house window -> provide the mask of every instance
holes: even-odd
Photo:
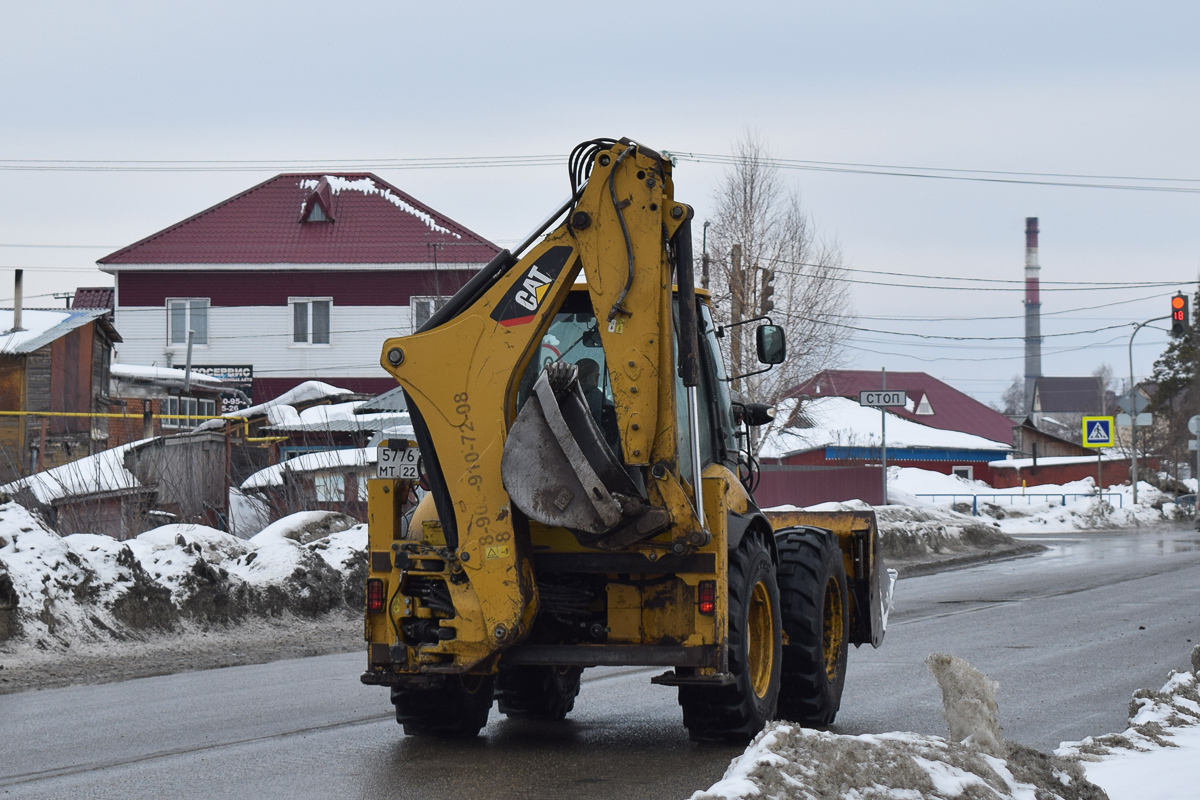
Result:
[[[162,401],[162,412],[164,416],[162,423],[163,428],[188,429],[194,429],[205,420],[190,418],[199,416],[206,417],[216,416],[216,401],[212,399],[201,399],[190,397],[169,396]]]
[[[210,302],[208,298],[175,298],[167,300],[167,339],[169,345],[186,345],[188,340],[188,330],[193,331],[193,344],[208,345],[208,315]]]
[[[435,311],[443,306],[448,298],[443,296],[415,296],[410,298],[410,306],[412,325],[412,332],[416,332],[421,326],[425,324]]]
[[[336,474],[316,474],[315,481],[316,498],[318,502],[327,503],[342,503],[345,499],[345,474],[338,473]]]
[[[973,466],[969,465],[962,466],[952,466],[952,474],[965,480],[969,481],[973,480]]]
[[[330,319],[332,302],[331,298],[288,298],[292,309],[292,328],[293,344],[308,345],[326,345],[330,343]]]

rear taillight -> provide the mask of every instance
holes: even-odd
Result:
[[[709,580],[699,582],[698,587],[698,605],[700,613],[706,615],[712,615],[715,613],[716,597],[716,582]]]
[[[367,611],[373,613],[383,612],[386,602],[386,593],[384,581],[379,578],[371,578],[367,580],[366,588],[367,602]]]

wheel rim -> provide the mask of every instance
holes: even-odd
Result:
[[[770,687],[774,653],[773,614],[768,592],[764,583],[758,581],[752,589],[749,606],[747,633],[748,670],[753,692],[759,698],[765,697]]]
[[[830,579],[827,584],[825,594],[823,619],[824,659],[827,678],[831,682],[836,682],[840,665],[840,655],[844,642],[844,612],[840,587],[835,579]]]

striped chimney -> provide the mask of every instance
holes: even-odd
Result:
[[[1037,217],[1028,217],[1026,221],[1025,292],[1025,414],[1032,413],[1033,394],[1036,381],[1042,374],[1041,356],[1040,309],[1038,242],[1039,229]]]

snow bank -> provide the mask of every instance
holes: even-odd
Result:
[[[1105,789],[1111,800],[1141,800],[1148,797],[1157,800],[1189,800],[1197,796],[1197,787],[1200,783],[1200,680],[1196,677],[1200,669],[1200,645],[1192,650],[1192,672],[1173,671],[1164,685],[1158,692],[1144,689],[1135,692],[1130,707],[1130,727],[1122,733],[1098,737],[1089,737],[1080,742],[1063,743],[1056,751],[1056,755],[1081,759],[1088,778]]]
[[[995,683],[960,659],[933,653],[926,661],[942,689],[944,711],[950,731],[950,739],[903,732],[849,736],[808,729],[789,723],[771,723],[730,765],[722,779],[707,790],[694,793],[691,800],[814,800],[831,797],[852,800],[945,800],[956,797],[1025,800],[1192,800],[1200,783],[1200,645],[1192,653],[1193,672],[1173,672],[1160,691],[1139,690],[1134,695],[1130,713],[1131,727],[1123,733],[1062,744],[1052,755],[1003,739],[996,718]]]
[[[1010,800],[1071,800],[1103,797],[1084,777],[1077,763],[1017,747],[1004,758],[988,755],[973,745],[951,742],[939,737],[905,733],[848,736],[813,730],[787,723],[772,723],[752,742],[744,754],[733,762],[720,782],[692,796],[692,800],[714,800],[852,798],[856,800],[941,800],[958,797]]]
[[[138,637],[147,629],[172,630],[181,623],[230,624],[247,617],[292,614],[312,617],[337,608],[358,608],[366,575],[366,526],[336,512],[304,512],[281,519],[248,541],[205,526],[182,524],[162,526],[124,542],[96,534],[57,535],[19,504],[0,504],[0,643],[24,642],[44,649],[68,647],[74,642]]]
[[[977,522],[996,525],[1006,534],[1058,531],[1127,528],[1182,519],[1184,514],[1168,495],[1145,481],[1138,484],[1138,504],[1134,506],[1131,485],[1111,485],[1104,489],[1104,499],[1097,502],[1095,481],[1091,478],[1060,484],[1039,485],[1025,488],[995,489],[983,482],[921,469],[891,467],[889,471],[889,500],[919,509],[951,509],[970,516],[973,506],[978,511]],[[973,503],[972,495],[981,496]]]

